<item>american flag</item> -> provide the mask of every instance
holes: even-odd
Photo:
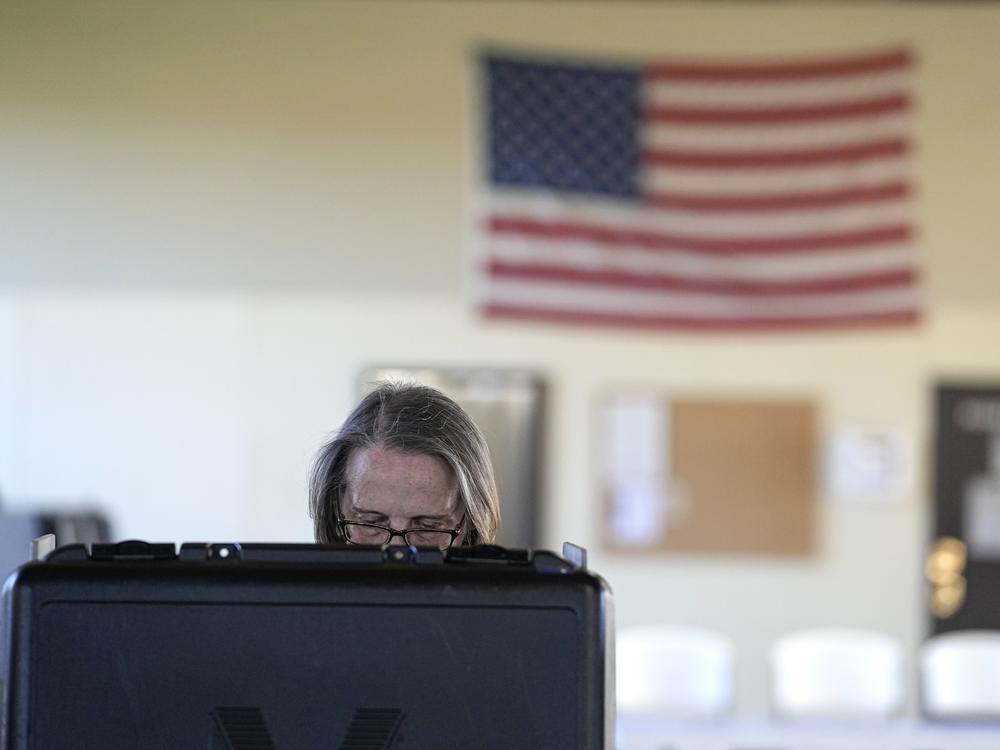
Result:
[[[729,62],[664,62],[642,66],[599,64],[503,55],[483,56],[487,180],[475,274],[477,304],[488,317],[678,329],[787,329],[916,323],[922,314],[920,273],[913,239],[911,157],[912,55],[905,49],[831,59]]]

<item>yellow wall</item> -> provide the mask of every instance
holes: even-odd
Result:
[[[607,384],[646,385],[685,392],[805,394],[821,403],[825,434],[841,425],[899,425],[913,433],[918,470],[913,493],[898,504],[880,508],[849,506],[823,495],[821,549],[809,561],[678,558],[624,560],[593,549],[593,561],[616,589],[621,625],[660,619],[717,627],[735,637],[740,655],[739,708],[749,714],[765,710],[764,650],[773,637],[793,627],[834,624],[878,627],[913,645],[924,635],[920,564],[926,540],[930,387],[940,376],[1000,376],[1000,214],[994,205],[1000,171],[1000,88],[993,73],[1000,42],[1000,7],[984,4],[598,3],[20,2],[0,6],[0,485],[12,499],[93,496],[108,504],[124,537],[306,539],[304,481],[311,453],[350,407],[358,370],[376,362],[536,366],[552,381],[545,541],[571,539],[596,548],[594,398]],[[482,323],[469,313],[463,284],[474,127],[470,54],[482,42],[627,57],[837,51],[912,42],[919,55],[919,218],[931,291],[931,317],[920,330],[775,336],[641,334]]]

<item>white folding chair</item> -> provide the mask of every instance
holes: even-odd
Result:
[[[888,718],[900,709],[904,695],[903,658],[901,644],[887,635],[874,631],[840,628],[824,628],[797,631],[784,635],[773,644],[770,655],[772,706],[779,717],[801,719],[874,720]]]
[[[1000,719],[1000,631],[967,630],[946,633],[931,637],[919,649],[919,668],[923,710],[930,718]]]
[[[712,719],[729,711],[733,705],[735,648],[727,637],[715,631],[701,628],[664,625],[645,625],[619,630],[616,643],[617,683],[616,687],[618,707],[623,714],[648,714],[679,719]]]

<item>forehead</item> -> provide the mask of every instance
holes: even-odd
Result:
[[[382,514],[389,517],[449,516],[454,514],[460,504],[455,479],[449,466],[440,458],[423,454],[409,453],[389,448],[372,447],[352,450],[347,467],[348,490],[347,497],[349,507]]]

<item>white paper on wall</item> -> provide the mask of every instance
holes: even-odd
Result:
[[[962,518],[963,536],[974,558],[995,560],[1000,559],[1000,435],[993,435],[988,442],[985,471],[966,480],[964,489]]]
[[[653,395],[629,394],[613,398],[606,408],[603,427],[605,464],[603,468],[603,485],[611,493],[610,539],[617,546],[651,546],[663,538],[667,519],[667,496],[665,481],[667,474],[668,412],[663,400]]]
[[[835,432],[831,441],[828,469],[830,488],[835,496],[842,500],[878,504],[891,504],[899,501],[912,489],[913,479],[912,440],[904,429],[892,427],[842,427]]]

